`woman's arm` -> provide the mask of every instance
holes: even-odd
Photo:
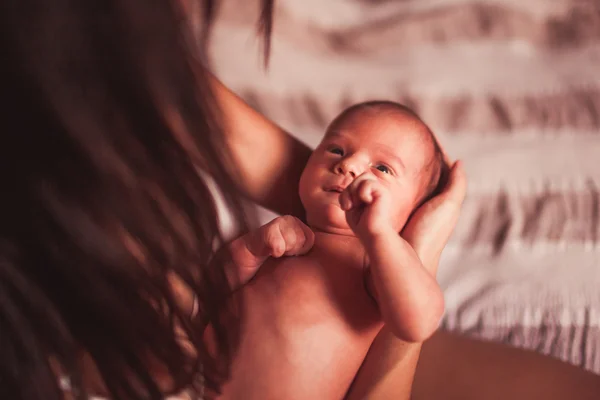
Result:
[[[600,397],[600,377],[582,369],[534,352],[511,348],[505,345],[472,339],[445,332],[438,332],[422,345],[402,342],[384,328],[371,347],[364,363],[347,397],[351,399],[421,399],[500,400],[511,399],[520,400],[539,399],[556,400],[569,399],[594,400]]]
[[[303,218],[304,212],[298,193],[298,183],[304,167],[311,153],[310,148],[292,136],[261,114],[254,110],[239,97],[227,88],[215,77],[209,74],[212,86],[223,114],[226,141],[240,172],[240,176],[237,180],[238,188],[246,197],[258,204],[281,214],[288,214]]]
[[[413,399],[422,399],[500,400],[509,399],[521,400],[536,399],[555,400],[564,399],[592,400],[600,398],[600,377],[558,360],[529,351],[513,348],[500,344],[475,340],[443,332],[439,332],[423,345],[413,387]]]

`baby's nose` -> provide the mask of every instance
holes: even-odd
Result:
[[[357,163],[345,161],[343,161],[338,164],[336,171],[339,174],[346,175],[350,175],[353,179],[357,177],[361,173],[361,169],[359,165],[357,165]]]

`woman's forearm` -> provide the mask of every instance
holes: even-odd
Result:
[[[384,326],[370,347],[368,354],[345,398],[347,400],[384,399],[407,400],[411,398],[411,391],[415,372],[422,343],[411,343],[400,340],[385,326]]]
[[[241,98],[227,88],[214,76],[210,75],[211,83],[223,115],[225,138],[240,174],[236,179],[239,191],[246,197],[262,206],[282,214],[288,214],[303,218],[303,208],[299,198],[297,186],[303,169],[311,153],[311,149],[245,103]]]
[[[503,344],[480,341],[445,332],[438,332],[424,344],[416,373],[412,395],[412,399],[457,399],[466,400],[487,399],[491,400],[512,399],[516,400],[537,399],[553,400],[564,399],[592,400],[600,398],[600,377],[573,365],[531,351],[513,348]]]
[[[461,337],[450,333],[439,331],[422,345],[418,343],[407,343],[397,339],[391,332],[384,327],[370,348],[368,355],[345,399],[463,399],[562,399],[567,398],[596,400],[600,391],[600,377],[582,369],[534,352],[509,347],[505,345]],[[423,349],[420,361],[421,345]]]

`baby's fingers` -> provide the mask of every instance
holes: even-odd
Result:
[[[363,180],[360,184],[356,192],[356,196],[360,201],[360,202],[365,204],[369,204],[373,203],[376,192],[376,188],[374,183],[370,180]]]
[[[342,210],[347,211],[351,209],[353,207],[352,194],[349,187],[348,187],[340,194],[339,198],[339,202],[342,209]]]
[[[295,254],[302,255],[307,253],[314,245],[315,235],[311,228],[306,225],[300,221],[298,221],[298,227],[302,230],[303,239],[302,243],[300,247]]]
[[[351,183],[342,193],[339,200],[342,209],[347,211],[353,208],[358,207],[362,204],[371,204],[374,198],[373,194],[374,192],[374,179],[365,174],[363,174]]]
[[[314,244],[314,234],[312,230],[296,217],[287,215],[278,218],[278,224],[273,228],[277,228],[274,234],[275,239],[272,242],[273,253],[270,255],[274,257],[289,256],[304,254],[310,250]]]

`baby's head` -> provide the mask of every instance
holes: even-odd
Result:
[[[394,218],[391,222],[398,232],[402,229],[412,212],[421,204],[436,193],[446,167],[440,147],[428,126],[410,109],[397,103],[386,101],[371,101],[352,106],[342,112],[330,125],[321,143],[314,151],[304,170],[300,183],[300,196],[306,211],[308,223],[316,229],[340,233],[349,232],[344,213],[339,204],[339,193],[361,174],[367,173],[388,187],[394,199]]]

